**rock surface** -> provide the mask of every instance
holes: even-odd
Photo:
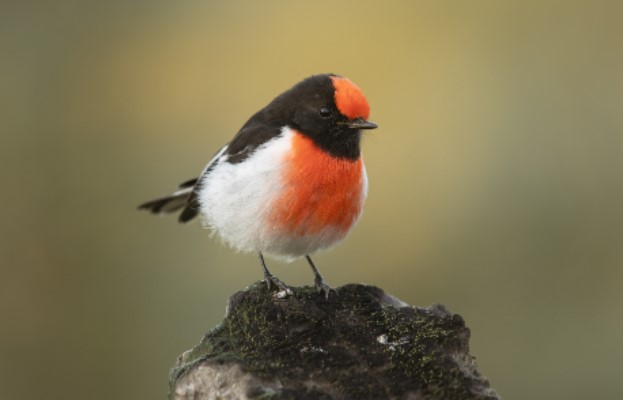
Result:
[[[262,281],[230,297],[225,320],[205,335],[198,345],[180,356],[170,374],[170,399],[176,399],[445,399],[499,399],[486,379],[477,372],[475,360],[468,352],[469,330],[460,316],[448,312],[442,305],[433,305],[427,308],[411,307],[376,287],[353,284],[341,287],[327,299],[312,288],[293,288],[293,295],[282,299],[267,290]]]

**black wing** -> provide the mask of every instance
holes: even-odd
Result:
[[[170,213],[183,208],[178,220],[184,224],[196,217],[200,211],[199,192],[205,176],[225,157],[225,161],[234,164],[243,162],[261,145],[280,135],[282,127],[278,123],[275,113],[268,112],[268,107],[259,111],[247,121],[229,144],[223,147],[212,159],[197,178],[186,181],[179,185],[179,190],[168,196],[153,200],[140,205],[138,209],[145,209],[155,213]]]

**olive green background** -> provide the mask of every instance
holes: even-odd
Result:
[[[179,225],[174,218],[157,218],[135,211],[136,204],[167,192],[194,175],[252,114],[279,93],[312,73],[333,72],[348,76],[362,88],[371,105],[371,119],[381,127],[364,135],[363,148],[371,187],[363,218],[345,243],[314,258],[328,283],[337,286],[354,281],[377,285],[414,306],[441,303],[464,317],[472,331],[471,350],[491,384],[507,399],[615,399],[622,393],[623,273],[623,6],[617,1],[394,1],[292,2],[134,1],[84,2],[63,0],[56,2],[3,2],[0,6],[0,177],[2,184],[0,230],[0,397],[4,399],[158,399],[166,396],[168,368],[223,316],[227,297],[262,277],[255,255],[240,255],[224,247],[197,224]],[[271,262],[273,272],[291,285],[312,284],[312,275],[303,260],[290,264]]]

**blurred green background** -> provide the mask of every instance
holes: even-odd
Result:
[[[154,399],[166,397],[168,371],[179,354],[192,346],[223,317],[227,296],[262,277],[255,255],[240,255],[222,246],[197,224],[179,225],[174,218],[157,218],[134,210],[140,202],[166,193],[184,180],[196,176],[216,150],[231,138],[248,117],[279,93],[312,73],[333,72],[348,76],[366,92],[378,130],[367,133],[363,145],[371,185],[365,214],[352,235],[337,248],[314,258],[327,281],[335,286],[358,281],[377,285],[411,304],[425,306],[438,301],[463,316],[472,330],[471,351],[494,388],[507,399],[620,399],[623,315],[623,9],[616,1],[392,1],[296,2],[130,1],[86,2],[65,0],[57,2],[4,2],[0,7],[0,177],[3,183],[0,240],[0,394],[3,399]],[[290,264],[271,263],[273,272],[291,285],[312,284],[312,275],[303,260]]]

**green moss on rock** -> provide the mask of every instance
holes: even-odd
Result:
[[[449,313],[443,306],[435,305],[425,308],[411,307],[376,287],[352,284],[341,287],[327,299],[312,288],[293,288],[293,295],[284,299],[276,298],[261,281],[230,298],[226,317],[222,323],[205,335],[199,344],[179,357],[170,375],[171,399],[208,398],[213,395],[220,398],[285,399],[498,399],[497,395],[476,369],[475,359],[468,353],[469,330],[459,315]],[[234,395],[233,386],[238,390]]]

